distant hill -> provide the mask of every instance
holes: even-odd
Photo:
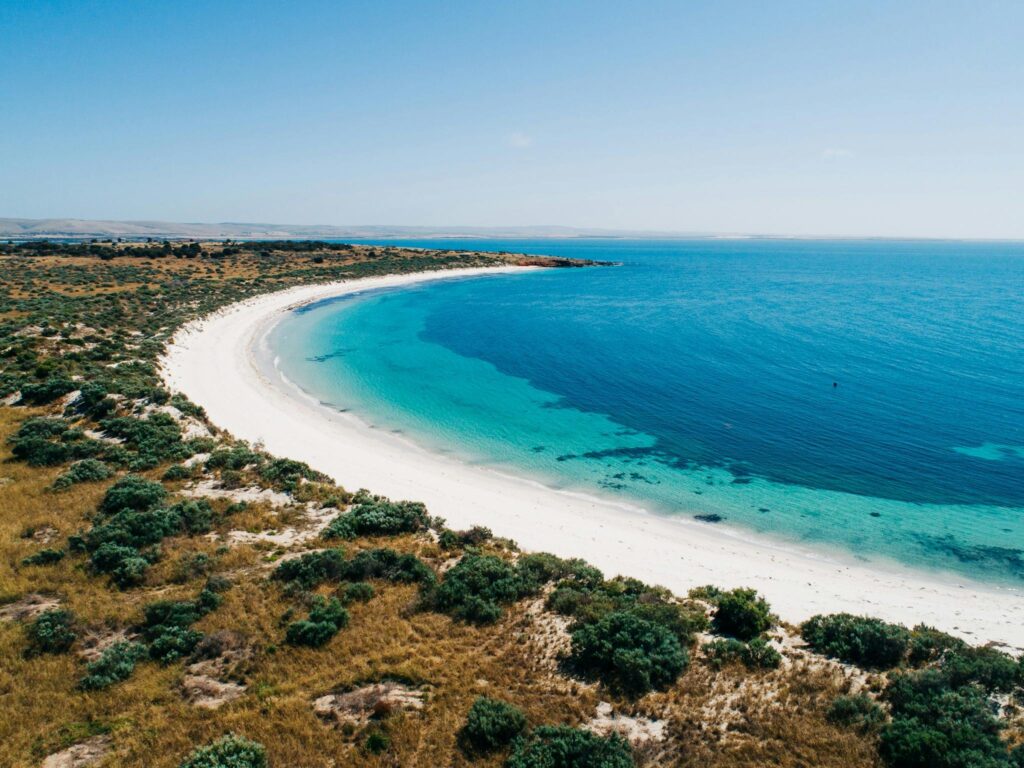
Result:
[[[293,225],[225,222],[219,223],[181,223],[157,221],[114,221],[108,220],[0,218],[0,239],[87,238],[230,239],[392,238],[459,237],[470,238],[575,238],[598,237],[662,237],[682,234],[646,231],[625,231],[577,228],[561,226],[484,227],[341,226],[327,225]]]

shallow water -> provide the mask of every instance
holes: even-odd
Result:
[[[475,462],[531,473],[558,487],[595,491],[641,502],[667,514],[703,515],[710,525],[733,525],[820,547],[839,547],[868,560],[881,557],[999,582],[1024,582],[1024,245],[858,241],[459,241],[416,241],[420,245],[554,254],[620,261],[620,267],[549,271],[444,282],[326,302],[293,314],[276,328],[270,341],[288,378],[326,403],[353,410],[378,427],[405,432],[425,446]]]

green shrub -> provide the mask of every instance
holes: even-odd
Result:
[[[328,525],[323,534],[324,538],[352,539],[358,536],[376,535],[381,536],[389,536],[426,530],[429,524],[429,517],[423,503],[406,501],[392,502],[383,498],[375,497],[356,504],[348,512],[340,514]]]
[[[935,669],[894,676],[882,697],[889,703],[892,720],[880,733],[879,752],[885,764],[894,768],[996,768],[1010,766],[1010,755],[1005,744],[1000,737],[1002,726],[983,691],[974,685],[951,689],[945,676]]]
[[[506,764],[507,768],[633,768],[635,764],[629,743],[617,736],[601,737],[589,732],[565,726],[542,726],[535,729],[528,738],[516,739],[513,751]]]
[[[748,642],[742,658],[747,667],[753,669],[774,669],[780,666],[782,658],[780,653],[763,638],[758,637]]]
[[[337,632],[348,624],[349,614],[336,598],[325,599],[321,597],[316,597],[307,620],[294,622],[287,627],[285,641],[292,645],[316,647],[322,646],[332,638]]]
[[[494,537],[492,531],[488,528],[480,526],[474,526],[465,531],[455,531],[448,529],[441,531],[438,542],[442,549],[450,550],[462,547],[478,547]]]
[[[852,727],[862,730],[870,730],[883,724],[885,720],[885,714],[879,705],[867,695],[863,694],[838,696],[832,703],[826,715],[828,721],[834,724],[846,727]]]
[[[65,557],[65,551],[46,548],[24,558],[21,563],[28,566],[35,565],[39,566],[55,564]]]
[[[61,654],[69,650],[76,638],[76,634],[73,629],[74,617],[72,613],[66,610],[58,609],[50,609],[40,614],[26,629],[29,642],[29,655],[44,654]]]
[[[906,654],[910,640],[910,632],[904,627],[872,618],[842,613],[814,616],[801,626],[801,636],[818,653],[863,667],[885,669],[898,665]]]
[[[373,730],[367,736],[364,742],[364,749],[371,754],[380,755],[389,749],[391,742],[390,737],[385,733],[379,730]]]
[[[278,458],[270,461],[259,469],[260,477],[279,490],[294,491],[302,480],[326,482],[330,480],[327,476],[313,470],[305,463],[285,458]]]
[[[175,626],[162,627],[162,632],[152,639],[149,648],[149,657],[166,665],[192,653],[196,646],[203,637],[202,633],[192,629]]]
[[[346,569],[346,563],[343,551],[339,549],[329,549],[320,551],[307,553],[297,558],[290,559],[280,563],[275,570],[272,576],[274,580],[290,583],[295,583],[308,590],[325,581],[339,581],[345,579]]]
[[[762,598],[758,597],[756,591],[751,589],[735,589],[728,592],[722,593],[717,597],[717,607],[712,620],[712,627],[716,633],[734,637],[743,640],[749,640],[768,630],[772,624],[769,604]]]
[[[912,631],[909,647],[908,659],[911,664],[920,665],[937,661],[947,650],[958,650],[966,647],[966,643],[958,638],[925,625],[917,625]]]
[[[394,582],[430,584],[434,579],[434,573],[425,563],[412,554],[400,554],[391,549],[379,548],[360,552],[343,566],[342,579],[353,580],[382,579]]]
[[[70,460],[86,458],[94,455],[104,448],[99,441],[87,439],[81,431],[72,429],[62,418],[31,418],[22,423],[17,432],[8,439],[14,457],[33,466],[55,466]]]
[[[1021,667],[1016,659],[993,648],[964,646],[955,650],[948,651],[941,659],[940,668],[952,687],[958,687],[971,683],[979,685],[989,693],[1010,693],[1022,683],[1021,674]]]
[[[228,734],[211,744],[196,749],[180,764],[178,768],[267,768],[268,764],[265,749],[260,743],[232,734]]]
[[[526,718],[522,711],[514,706],[502,701],[485,697],[478,697],[469,711],[466,722],[458,736],[459,746],[469,755],[486,755],[507,747],[515,737],[519,736],[526,728]]]
[[[358,602],[367,602],[374,597],[375,591],[371,584],[364,582],[355,582],[357,583],[348,584],[345,589],[343,598],[345,603]]]
[[[27,384],[21,389],[23,401],[33,405],[40,405],[49,403],[75,390],[78,386],[69,379],[61,377],[51,377],[43,382]]]
[[[59,490],[65,489],[75,484],[86,482],[94,482],[104,480],[111,476],[112,472],[103,462],[96,459],[88,458],[76,462],[64,473],[57,478],[53,485],[54,489]]]
[[[652,689],[664,689],[674,683],[688,663],[688,654],[673,634],[663,627],[626,612],[609,614],[593,624],[583,626],[572,632],[572,644],[568,664],[577,673],[586,678],[597,678],[613,689],[632,695],[641,695]]]
[[[166,496],[166,491],[161,484],[150,481],[137,475],[127,475],[110,486],[99,506],[99,511],[107,516],[127,509],[138,511],[145,511],[157,506],[163,502]]]
[[[179,516],[186,531],[191,534],[199,534],[208,532],[212,528],[213,512],[208,500],[203,499],[179,502],[171,507],[170,511]]]
[[[179,425],[170,415],[163,413],[155,413],[144,419],[129,417],[116,417],[103,420],[100,425],[106,435],[123,441],[123,446],[134,452],[134,456],[130,463],[130,468],[137,470],[150,469],[165,461],[181,460],[189,457],[189,451],[182,441],[182,435]]]
[[[466,555],[446,574],[442,582],[426,594],[425,602],[434,609],[465,621],[483,624],[495,622],[501,617],[502,605],[510,603],[530,593],[530,587],[524,584],[520,574],[513,566],[494,556]]]
[[[706,658],[712,666],[719,669],[732,663],[742,662],[744,653],[746,649],[746,644],[733,638],[720,638],[708,642],[703,648]]]
[[[186,628],[218,607],[222,598],[208,589],[203,589],[195,600],[180,601],[162,600],[147,604],[143,609],[144,619],[141,630],[148,641],[162,635],[168,627]]]
[[[136,662],[147,655],[147,650],[142,644],[131,642],[119,642],[107,648],[98,660],[89,663],[86,667],[86,674],[79,683],[79,687],[85,690],[92,690],[105,688],[117,682],[127,679],[133,672]]]
[[[182,464],[175,464],[168,468],[163,474],[162,479],[166,481],[174,481],[185,480],[191,478],[193,473],[191,468]]]
[[[711,640],[705,647],[705,652],[712,665],[718,668],[734,662],[740,662],[750,669],[776,669],[781,663],[781,656],[778,651],[762,638],[755,638],[748,643],[731,638]]]

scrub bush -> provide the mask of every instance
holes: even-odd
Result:
[[[87,458],[76,462],[64,473],[55,480],[53,487],[56,490],[66,489],[72,485],[84,482],[94,482],[104,480],[111,476],[112,472],[108,466],[98,459]]]
[[[286,629],[286,642],[292,645],[318,647],[323,645],[348,624],[349,614],[336,598],[325,599],[317,596],[310,611],[308,619],[291,623]]]
[[[513,739],[522,733],[526,726],[526,718],[521,710],[511,704],[486,697],[478,697],[469,711],[466,722],[458,736],[459,746],[469,755],[486,755],[507,747]]]
[[[452,568],[447,572],[443,581],[424,595],[426,604],[436,610],[468,622],[483,624],[492,623],[500,618],[503,605],[513,602],[530,593],[531,587],[525,584],[516,568],[495,556],[466,555]]]
[[[1009,751],[1000,737],[1002,725],[995,715],[985,693],[978,686],[968,685],[954,689],[949,687],[947,678],[935,669],[894,676],[882,697],[889,703],[892,720],[880,733],[879,752],[885,764],[894,768],[1004,768],[1012,765]]]
[[[127,679],[133,673],[136,662],[147,655],[147,650],[142,644],[131,642],[119,642],[107,648],[98,660],[89,663],[86,667],[86,674],[79,683],[79,687],[85,690],[93,690],[105,688],[117,682]]]
[[[565,726],[542,726],[535,729],[528,738],[518,739],[506,764],[507,768],[633,768],[635,764],[629,743],[617,736],[601,737],[590,732]]]
[[[233,734],[229,734],[209,745],[198,748],[179,764],[179,768],[267,768],[268,764],[265,749],[261,744]]]
[[[329,549],[304,554],[300,557],[284,561],[278,565],[271,577],[275,580],[287,583],[294,583],[305,589],[309,589],[325,581],[339,581],[345,579],[346,569],[346,563],[343,551],[339,549]]]
[[[342,579],[350,580],[382,579],[395,582],[428,584],[434,581],[434,573],[427,565],[414,555],[408,554],[401,554],[391,549],[379,548],[360,552],[343,566]]]
[[[670,631],[661,626],[626,612],[609,614],[593,624],[583,626],[572,632],[572,643],[568,664],[573,671],[588,679],[598,679],[611,688],[633,696],[641,695],[653,689],[664,689],[673,684],[688,664],[688,653]]]
[[[65,551],[46,548],[26,557],[22,561],[22,565],[50,565],[60,561],[65,557]]]
[[[374,497],[355,504],[348,512],[340,514],[328,525],[323,534],[326,539],[338,538],[347,539],[368,535],[389,536],[426,530],[430,524],[426,508],[422,503],[405,501],[393,502],[384,498]]]
[[[76,634],[73,629],[74,617],[72,613],[66,610],[58,609],[50,609],[40,614],[27,628],[29,643],[28,655],[46,654],[61,654],[69,650],[76,638]]]
[[[879,705],[867,695],[859,694],[858,695],[840,696],[833,701],[826,715],[829,722],[841,726],[857,728],[861,730],[869,730],[881,725],[885,720],[885,714]]]
[[[906,655],[910,640],[910,632],[904,627],[872,618],[842,613],[816,616],[801,624],[801,635],[815,651],[834,658],[863,667],[885,669],[898,665]]]
[[[712,620],[714,632],[744,640],[750,640],[768,630],[772,624],[769,605],[764,599],[759,597],[754,589],[736,589],[723,593],[717,596],[717,608]]]
[[[147,480],[139,475],[127,475],[110,486],[99,506],[99,511],[106,515],[117,513],[125,509],[140,511],[148,510],[162,503],[168,494],[161,484]]]

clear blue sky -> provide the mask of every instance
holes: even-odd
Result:
[[[1024,2],[958,2],[696,2],[346,2],[1,0],[0,10],[0,216],[351,224],[480,225],[542,224],[699,231],[1024,238]]]

